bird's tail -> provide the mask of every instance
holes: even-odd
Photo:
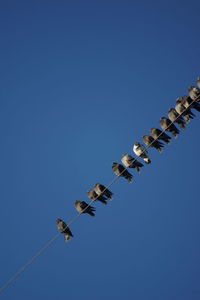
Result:
[[[140,168],[136,166],[135,169],[138,173],[142,173],[141,172]]]
[[[146,164],[150,164],[151,162],[151,160],[147,157],[145,158],[144,159],[144,160]]]
[[[200,104],[199,103],[195,103],[193,107],[193,109],[198,110],[196,111],[200,112]]]
[[[96,214],[92,211],[88,211],[88,213],[89,215],[94,217],[95,215]]]
[[[103,199],[96,199],[98,200],[102,203],[106,205],[107,203],[107,201]]]
[[[185,122],[180,122],[179,125],[181,129],[186,129],[186,127],[184,123]]]

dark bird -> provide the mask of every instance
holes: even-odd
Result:
[[[152,147],[159,151],[159,152],[163,152],[163,151],[162,147],[164,146],[162,142],[158,142],[160,141],[154,139],[152,136],[145,135],[142,137],[144,144],[148,147]]]
[[[175,138],[176,138],[180,131],[179,130],[176,126],[172,123],[171,122],[168,118],[164,117],[163,116],[160,120],[160,125],[163,130],[170,132],[173,136]]]
[[[168,115],[169,119],[171,122],[179,124],[180,128],[185,129],[185,127],[186,129],[185,122],[182,116],[180,116],[174,108],[170,108],[168,111]]]
[[[127,171],[126,168],[125,168],[120,164],[113,162],[112,164],[112,168],[113,172],[117,175],[116,176],[120,177],[124,177],[128,182],[132,182],[133,181],[132,178],[133,178],[132,174]]]
[[[64,234],[64,237],[65,241],[69,241],[72,236],[73,238],[73,235],[70,229],[65,222],[60,219],[58,219],[56,220],[58,231],[59,229],[59,232]]]
[[[190,86],[188,89],[188,93],[191,99],[197,102],[200,102],[200,89],[198,87]]]
[[[133,151],[136,155],[137,156],[141,158],[146,162],[144,163],[150,164],[151,162],[151,161],[148,156],[148,152],[146,148],[141,144],[138,142],[136,142],[133,146]]]
[[[200,111],[200,103],[196,102],[192,102],[194,101],[188,96],[184,96],[180,98],[181,100],[181,102],[185,108],[191,108],[197,110],[199,113]]]
[[[199,89],[200,87],[200,77],[198,77],[196,83],[198,87]]]
[[[136,170],[136,171],[140,173],[141,172],[140,168],[144,166],[144,165],[137,160],[135,158],[128,154],[123,154],[121,158],[122,163],[123,163],[126,168],[132,168]]]
[[[182,116],[187,124],[188,123],[189,123],[191,118],[192,119],[193,119],[195,115],[192,112],[190,108],[186,108],[183,104],[183,101],[182,96],[181,98],[177,98],[176,103],[175,110],[176,110],[178,114],[182,115]]]
[[[110,200],[112,200],[113,194],[110,190],[105,187],[104,185],[98,183],[94,185],[94,191],[95,191],[97,195],[101,195],[105,197]]]
[[[163,132],[159,129],[155,128],[151,128],[150,131],[151,136],[155,139],[158,139],[164,141],[166,144],[170,144],[170,141],[171,137],[164,132]]]
[[[108,204],[107,203],[106,199],[107,200],[103,195],[98,195],[95,191],[91,190],[88,190],[87,193],[88,198],[94,201],[99,201],[104,204]]]
[[[75,203],[75,207],[77,211],[81,214],[83,213],[87,213],[92,216],[95,216],[95,212],[94,214],[95,208],[91,206],[84,201],[80,201],[76,200]]]

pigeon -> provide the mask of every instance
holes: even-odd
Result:
[[[130,155],[128,154],[123,154],[121,158],[122,163],[123,163],[126,168],[133,168],[138,172],[140,173],[141,172],[140,168],[144,166],[144,165]]]
[[[168,115],[169,119],[171,122],[179,124],[180,128],[185,129],[185,127],[186,129],[185,122],[182,116],[180,116],[174,108],[170,108],[168,111]]]
[[[113,193],[104,186],[104,185],[98,183],[94,185],[94,191],[95,191],[97,195],[101,195],[105,197],[110,200],[112,200]]]
[[[99,201],[103,203],[103,204],[107,204],[106,199],[103,195],[98,195],[95,191],[91,190],[88,190],[87,193],[88,198],[94,201]]]
[[[124,177],[128,182],[132,182],[133,181],[132,178],[133,177],[132,174],[127,171],[126,168],[125,168],[120,164],[113,162],[112,165],[112,169],[115,174],[120,177]]]
[[[152,147],[159,151],[159,152],[163,152],[163,151],[162,147],[164,146],[162,142],[158,142],[160,141],[154,139],[152,136],[144,135],[142,138],[144,143],[145,143],[147,147]]]
[[[183,98],[177,98],[176,103],[175,110],[176,110],[178,114],[182,115],[182,116],[187,124],[188,122],[189,124],[190,120],[191,118],[192,120],[195,115],[192,112],[190,108],[185,109],[187,108],[183,105]]]
[[[91,216],[95,216],[95,212],[94,214],[95,208],[91,206],[84,201],[80,201],[76,200],[75,203],[75,207],[77,211],[81,214],[83,213],[87,213]]]
[[[190,97],[193,101],[200,102],[200,89],[198,87],[190,86],[188,89],[188,93]]]
[[[189,107],[198,111],[199,113],[200,111],[200,103],[196,102],[192,102],[194,101],[188,96],[184,96],[180,98],[181,100],[181,102],[185,108],[189,108]]]
[[[155,128],[151,128],[150,131],[151,136],[155,139],[157,140],[158,139],[163,141],[167,144],[170,144],[170,141],[171,137],[164,132],[163,132],[159,129]]]
[[[176,138],[180,131],[179,130],[176,126],[172,123],[171,122],[168,118],[164,117],[163,116],[160,120],[160,125],[162,129],[171,133],[172,133],[173,137]]]
[[[196,83],[198,87],[199,89],[200,87],[200,77],[198,77]]]
[[[59,232],[64,234],[64,237],[65,241],[69,241],[72,236],[73,238],[73,235],[66,223],[60,219],[58,219],[56,220],[58,231],[59,229]]]
[[[146,148],[141,144],[138,142],[136,142],[133,146],[133,151],[137,156],[142,158],[145,162],[145,163],[150,164],[151,162],[151,161],[148,156],[148,152]]]

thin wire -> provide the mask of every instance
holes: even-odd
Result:
[[[20,274],[24,272],[26,268],[32,264],[50,245],[60,236],[60,232],[59,232],[42,247],[34,256],[7,281],[0,289],[0,293],[4,291]],[[98,196],[92,200],[90,202],[84,209],[71,220],[63,230],[67,229],[72,224],[80,217],[80,215],[84,213],[90,205],[100,197],[108,188],[114,184],[117,180],[127,169],[128,168],[124,168],[124,170],[112,180]],[[200,100],[200,96],[193,100],[187,108],[185,108],[181,114],[180,113],[176,119],[167,126],[165,130],[161,131],[161,133],[154,140],[154,141],[149,144],[146,148],[147,148],[151,147],[156,140],[158,140],[161,135],[174,123],[185,113],[192,105],[194,103]],[[133,158],[135,159],[131,162],[135,162],[137,158]],[[141,154],[145,152],[145,148],[141,153]]]

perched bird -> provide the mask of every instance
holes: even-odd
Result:
[[[81,214],[83,213],[87,213],[92,216],[95,216],[95,212],[94,214],[95,208],[89,205],[84,201],[80,201],[76,200],[75,203],[75,207],[77,211]]]
[[[133,178],[132,174],[127,171],[126,168],[125,168],[120,164],[118,164],[114,162],[112,164],[112,169],[115,174],[120,177],[124,177],[128,182],[132,182],[133,181],[132,178]]]
[[[91,190],[88,190],[87,193],[88,198],[94,201],[99,201],[103,203],[103,204],[107,204],[106,198],[102,195],[98,195],[95,191]]]
[[[190,97],[193,101],[200,102],[200,89],[198,87],[190,86],[188,89],[188,93]]]
[[[155,139],[158,139],[164,141],[166,144],[170,144],[170,141],[171,137],[164,132],[163,132],[159,129],[155,128],[151,128],[150,131],[151,136]]]
[[[200,87],[200,77],[198,77],[196,83],[198,87],[199,89]]]
[[[192,112],[190,108],[186,108],[183,104],[183,101],[182,96],[181,98],[177,98],[176,103],[175,109],[177,112],[177,113],[182,115],[186,123],[189,123],[190,121],[191,118],[192,120],[195,115]]]
[[[170,108],[168,111],[168,115],[169,119],[171,122],[179,124],[180,128],[185,129],[185,127],[186,129],[185,122],[182,116],[180,116],[174,108]]]
[[[144,166],[144,165],[130,155],[128,154],[123,154],[121,158],[122,163],[123,163],[126,168],[133,168],[138,172],[140,173],[141,170],[139,169]]]
[[[192,102],[194,101],[188,96],[184,96],[180,98],[181,100],[181,102],[185,108],[189,108],[189,107],[198,111],[199,113],[200,111],[200,103],[196,102]]]
[[[133,151],[137,156],[142,158],[145,162],[145,163],[150,164],[151,162],[151,161],[148,156],[148,152],[146,148],[141,144],[138,142],[136,142],[133,146]]]
[[[163,152],[163,151],[162,147],[164,146],[162,142],[158,142],[160,141],[154,139],[152,136],[145,135],[142,137],[143,141],[147,147],[152,147],[159,151],[159,152]]]
[[[56,220],[58,231],[59,229],[59,232],[64,234],[64,237],[65,241],[69,241],[72,236],[73,238],[73,235],[66,223],[60,219],[58,219]]]
[[[172,133],[173,137],[176,138],[180,131],[179,130],[176,126],[172,123],[171,122],[168,118],[164,117],[163,116],[160,120],[160,125],[162,129],[171,133]]]
[[[95,191],[97,195],[101,195],[105,197],[110,200],[112,200],[113,193],[103,185],[98,183],[94,185],[94,191]]]

